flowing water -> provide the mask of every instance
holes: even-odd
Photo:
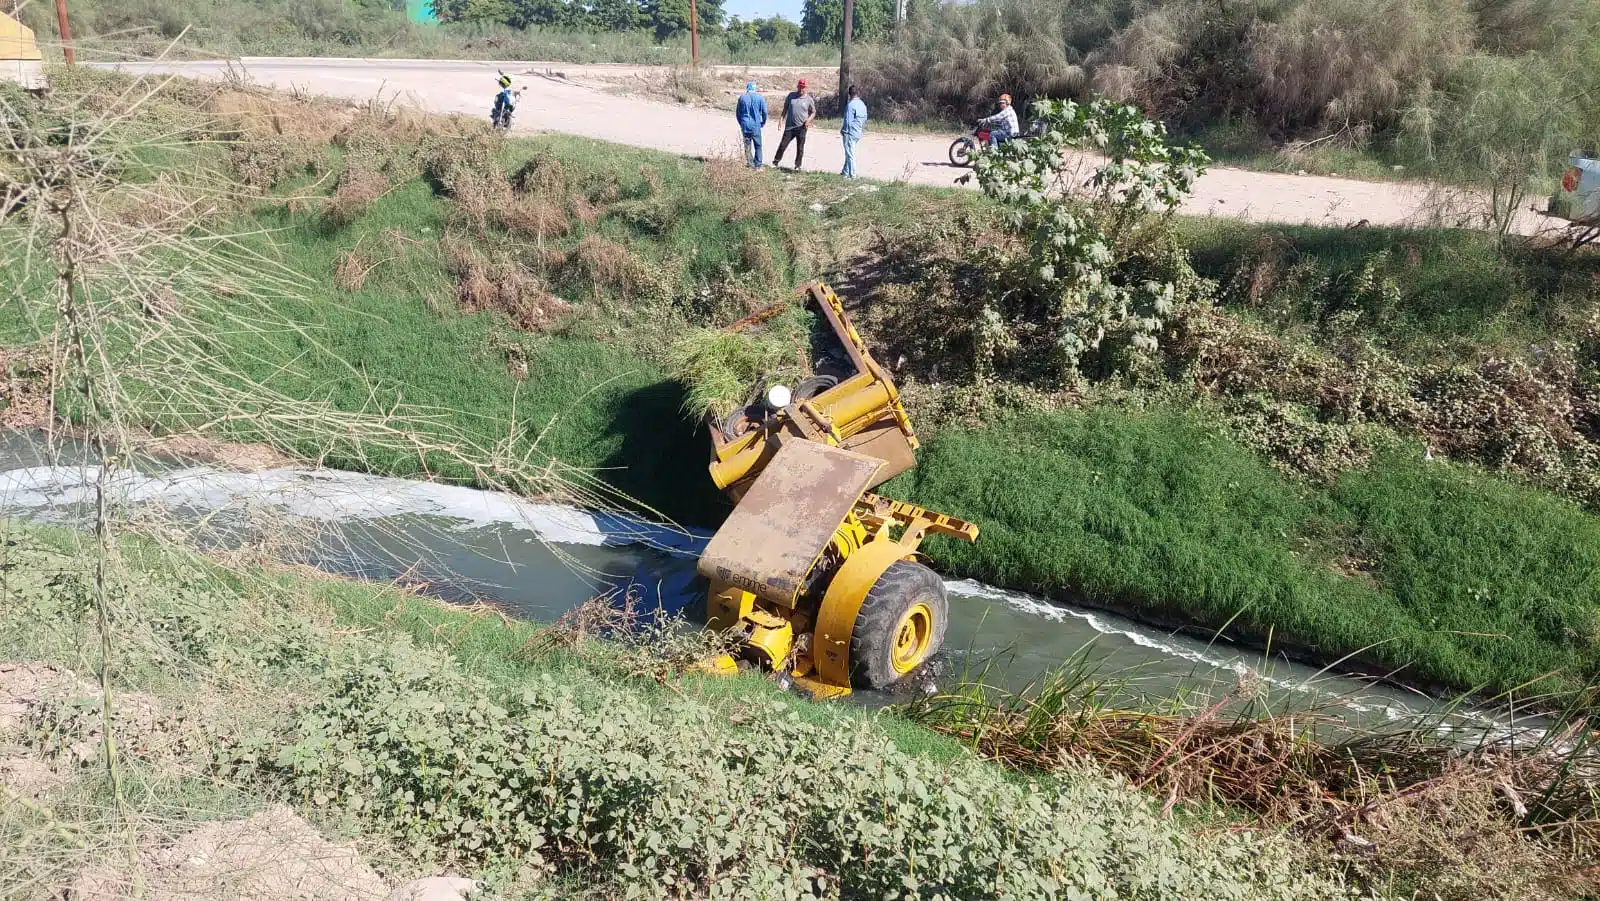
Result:
[[[705,589],[694,573],[695,560],[709,533],[668,527],[621,515],[599,514],[456,486],[325,469],[282,468],[249,474],[177,464],[117,473],[112,495],[132,513],[159,513],[181,522],[205,523],[207,540],[224,543],[259,519],[260,512],[314,527],[301,560],[330,572],[381,581],[401,580],[450,601],[492,601],[513,614],[545,622],[597,595],[632,593],[640,607],[692,614]],[[1401,689],[1319,670],[1276,656],[1151,629],[1114,614],[1087,610],[969,581],[949,581],[951,620],[942,661],[943,681],[981,671],[989,682],[1020,690],[1070,659],[1088,659],[1099,672],[1127,679],[1128,690],[1152,700],[1201,691],[1217,696],[1248,675],[1265,689],[1268,703],[1279,709],[1321,709],[1362,727],[1415,719],[1466,737],[1476,733],[1536,727],[1538,722],[1503,711],[1467,710],[1436,711],[1432,699]],[[52,466],[36,434],[0,433],[0,515],[71,524],[82,522],[92,505],[97,468],[85,465],[87,449],[70,443],[57,449]]]

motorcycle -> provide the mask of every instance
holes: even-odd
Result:
[[[491,111],[491,124],[495,131],[508,131],[511,126],[512,116],[517,103],[520,99],[521,90],[512,91],[510,102],[502,102],[498,95],[494,106]]]
[[[971,134],[958,137],[950,146],[948,152],[949,161],[954,166],[965,168],[971,167],[971,154],[981,146],[986,146],[993,130],[985,126],[977,125]],[[1025,141],[1042,133],[1045,127],[1045,121],[1035,119],[1024,132],[1009,139],[1015,141]]]
[[[521,89],[511,90],[512,79],[500,70],[499,77],[499,83],[502,88],[502,92],[496,95],[495,101],[491,111],[491,125],[495,131],[508,131],[511,125],[512,115],[516,106],[520,100]]]

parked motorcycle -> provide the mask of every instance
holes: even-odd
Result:
[[[957,138],[950,146],[948,152],[949,161],[952,165],[965,168],[971,166],[971,154],[981,146],[986,146],[992,132],[990,128],[980,125],[974,127],[973,133]],[[1035,119],[1022,134],[1013,136],[1010,140],[1027,140],[1042,133],[1046,124],[1043,120]]]

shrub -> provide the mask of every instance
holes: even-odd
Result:
[[[271,135],[244,140],[230,149],[230,163],[241,184],[260,189],[272,188],[294,175],[303,174],[313,165],[317,156],[311,145],[301,137],[289,135]]]
[[[941,763],[909,757],[873,728],[806,724],[779,702],[750,705],[735,727],[693,697],[663,694],[653,699],[601,681],[580,690],[547,677],[505,693],[465,676],[434,656],[396,648],[333,664],[320,696],[301,705],[287,728],[263,730],[219,753],[220,776],[254,780],[301,802],[346,813],[394,837],[418,856],[466,866],[502,863],[562,869],[599,863],[634,897],[1046,898],[1078,893],[1130,898],[1209,897],[1309,900],[1349,896],[1333,882],[1307,872],[1285,845],[1248,834],[1186,832],[1128,787],[1087,773],[1014,782],[973,758]]]
[[[455,277],[458,307],[465,312],[496,311],[503,315],[516,327],[524,331],[537,332],[552,329],[570,309],[570,305],[553,295],[539,277],[510,258],[491,257],[462,242],[449,240],[445,248],[448,264]]]
[[[1208,162],[1200,150],[1169,145],[1161,125],[1148,121],[1133,107],[1105,102],[1040,101],[1033,105],[1040,131],[1028,141],[1012,141],[993,151],[977,150],[974,170],[985,194],[997,201],[1014,240],[977,243],[967,255],[965,266],[977,273],[965,302],[976,307],[971,319],[974,375],[984,381],[1010,352],[1025,357],[1036,382],[1049,386],[1074,379],[1090,354],[1102,368],[1122,369],[1124,356],[1153,355],[1164,320],[1197,281],[1167,232],[1167,219]],[[1075,151],[1092,150],[1110,157],[1084,182]]]

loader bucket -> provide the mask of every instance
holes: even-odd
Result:
[[[793,607],[809,573],[882,464],[880,461],[824,444],[801,440],[784,440],[769,466],[753,481],[736,508],[708,544],[697,565],[701,574],[714,581],[740,588],[772,603]]]

